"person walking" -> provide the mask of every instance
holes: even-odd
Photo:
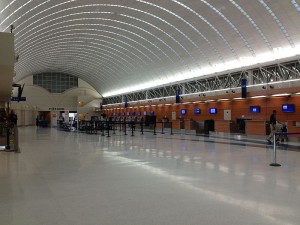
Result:
[[[273,143],[271,141],[275,132],[276,132],[276,125],[277,121],[276,116],[277,111],[275,110],[273,110],[272,114],[271,114],[269,122],[270,124],[270,131],[271,131],[267,139],[267,140],[269,144]]]

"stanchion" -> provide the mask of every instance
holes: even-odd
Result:
[[[102,131],[101,136],[105,136],[105,128],[103,120],[101,123],[101,129]]]
[[[115,133],[116,127],[116,122],[113,122],[112,126],[113,132],[113,134],[117,134]]]
[[[140,123],[141,128],[141,132],[143,135],[143,122]]]
[[[170,122],[171,134],[172,135],[173,135],[172,128],[172,122]]]
[[[162,130],[161,134],[164,134],[164,122],[162,122]]]
[[[7,141],[6,139],[7,143],[7,146],[6,144],[5,149],[9,151],[10,149],[10,142],[9,138],[10,134],[9,130],[9,126],[7,124]]]
[[[109,124],[110,123],[106,122],[107,132],[107,137],[110,137],[109,131],[110,129]]]
[[[132,132],[131,136],[134,136],[133,130],[134,126],[134,122],[131,122],[131,132]]]
[[[127,135],[126,130],[126,122],[124,122],[124,127],[125,135]]]
[[[273,163],[269,164],[271,166],[277,167],[282,166],[276,162],[277,158],[276,160],[276,133],[274,133],[273,138]]]
[[[156,135],[156,122],[154,122],[154,135]]]

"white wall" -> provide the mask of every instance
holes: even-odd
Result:
[[[29,76],[24,79],[16,83],[25,85],[22,96],[27,98],[25,102],[11,102],[11,108],[15,110],[18,116],[18,125],[23,126],[31,125],[35,125],[35,118],[39,111],[50,111],[53,113],[66,110],[73,111],[89,115],[95,115],[94,110],[95,107],[99,107],[99,102],[101,101],[101,97],[99,93],[90,85],[84,81],[80,79],[78,81],[78,88],[74,88],[66,91],[60,94],[53,94],[47,91],[46,89],[33,85],[33,76]],[[13,96],[17,96],[17,90],[13,90]]]

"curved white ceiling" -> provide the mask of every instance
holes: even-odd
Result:
[[[64,72],[77,76],[94,86],[97,91],[104,96],[109,96],[143,89],[159,85],[223,71],[231,68],[244,66],[291,56],[299,57],[300,47],[300,4],[298,0],[185,0],[77,0],[0,0],[0,32],[10,32],[10,25],[14,24],[15,44],[16,53],[21,57],[15,67],[16,76],[14,81],[18,81],[26,76],[36,73],[53,71],[58,72]]]

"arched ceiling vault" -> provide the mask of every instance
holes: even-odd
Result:
[[[103,96],[110,96],[140,90],[187,79],[195,78],[234,68],[256,64],[267,61],[275,61],[280,58],[291,57],[299,58],[300,47],[300,4],[298,0],[188,0],[88,0],[0,0],[0,32],[10,32],[10,25],[14,24],[15,44],[16,53],[20,57],[15,67],[16,73],[14,80],[16,82],[31,74],[51,71],[68,73],[77,76],[92,85]]]

